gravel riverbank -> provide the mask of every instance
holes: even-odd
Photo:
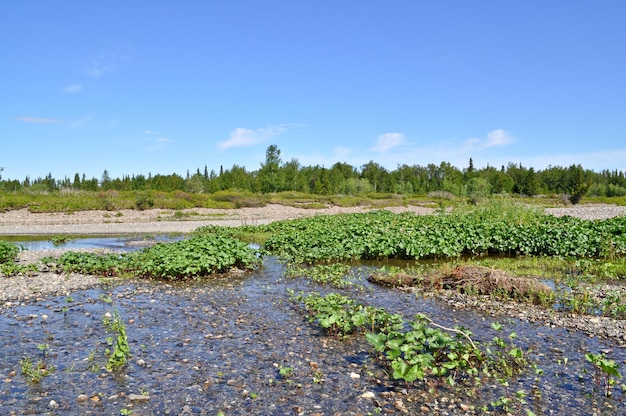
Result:
[[[363,207],[330,207],[318,209],[307,209],[268,203],[265,207],[233,209],[235,210],[198,208],[182,210],[168,210],[156,209],[141,211],[131,210],[111,211],[84,211],[69,213],[32,213],[25,209],[5,212],[0,212],[0,238],[4,235],[51,235],[64,234],[87,235],[91,234],[100,235],[189,232],[201,226],[210,225],[236,226],[248,224],[253,225],[264,224],[280,220],[308,217],[318,215],[365,212],[381,208]],[[545,212],[558,216],[568,215],[585,219],[603,219],[626,215],[626,207],[611,205],[578,205],[573,207],[549,208]],[[418,206],[400,206],[383,208],[396,213],[409,211],[421,215],[431,214],[434,209]]]

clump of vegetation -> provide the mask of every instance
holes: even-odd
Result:
[[[109,356],[106,366],[107,371],[111,371],[124,366],[127,362],[131,355],[125,325],[121,318],[117,309],[114,309],[113,318],[111,319],[105,316],[103,319],[103,323],[107,329],[115,334],[115,339],[112,337],[107,338],[107,344],[113,348],[113,350],[107,348],[104,353]]]
[[[125,256],[117,254],[100,254],[88,252],[79,252],[67,251],[57,258],[46,257],[41,260],[46,263],[55,264],[59,271],[67,273],[78,273],[103,276],[111,277],[120,275],[124,268]]]
[[[42,359],[38,360],[35,362],[29,357],[25,356],[20,360],[21,366],[21,370],[22,374],[28,382],[33,383],[39,383],[43,378],[52,374],[55,370],[54,366],[46,364]]]
[[[357,284],[348,279],[347,276],[349,273],[351,268],[348,264],[335,263],[327,265],[325,264],[316,265],[312,267],[308,267],[301,265],[289,265],[286,270],[284,275],[287,277],[299,277],[303,276],[308,278],[313,282],[325,285],[329,285],[336,288],[343,288]]]
[[[71,240],[71,239],[69,236],[65,235],[54,235],[51,240],[54,246],[60,245],[65,243]]]
[[[39,270],[39,266],[35,263],[27,264],[20,264],[13,262],[9,262],[0,264],[0,274],[5,276],[28,275]]]
[[[146,278],[153,278],[174,280],[181,279],[192,279],[216,273],[228,271],[232,268],[238,268],[245,269],[254,267],[259,261],[255,251],[246,244],[230,237],[218,234],[203,236],[172,243],[160,243],[128,257],[127,270],[134,275]]]
[[[6,263],[15,260],[19,254],[21,250],[21,248],[14,244],[4,241],[0,241],[0,264]]]
[[[315,217],[272,223],[265,228],[274,233],[264,244],[264,248],[269,252],[296,263],[310,263],[368,259],[437,259],[456,258],[464,256],[499,255],[553,256],[577,258],[614,258],[626,255],[626,224],[622,218],[592,221],[568,217],[556,217],[544,214],[537,210],[514,204],[494,203],[472,209],[463,208],[438,215],[419,216],[411,213],[394,214],[388,211]]]
[[[334,335],[348,335],[355,332],[368,330],[375,331],[396,329],[403,325],[400,315],[387,313],[384,309],[361,305],[342,295],[333,293],[323,296],[316,292],[305,295],[297,295],[292,294],[291,299],[296,305],[300,305],[303,311],[309,318],[311,322],[316,322],[328,333]]]
[[[543,299],[553,298],[552,290],[548,285],[533,278],[528,278],[513,276],[501,270],[478,265],[464,264],[451,269],[444,267],[421,276],[408,274],[401,271],[395,272],[385,270],[372,274],[367,280],[388,286],[398,286],[402,287],[417,286],[427,289],[451,289],[466,293],[480,295],[488,295],[497,294],[508,299],[525,300],[533,302],[538,302]]]
[[[383,309],[360,304],[353,300],[337,293],[331,293],[325,296],[315,292],[305,295],[294,296],[291,292],[291,299],[309,318],[310,322],[318,324],[331,336],[347,336],[352,334],[366,332],[365,337],[372,346],[377,357],[384,366],[389,367],[392,379],[408,383],[412,383],[418,380],[423,381],[427,378],[441,378],[452,386],[462,378],[474,383],[484,377],[493,379],[511,377],[527,368],[529,364],[526,354],[521,348],[515,345],[516,334],[512,333],[508,336],[509,340],[496,336],[488,344],[480,344],[473,341],[469,330],[457,327],[449,328],[439,325],[423,314],[416,315],[413,320],[407,323],[400,314],[390,314]],[[498,332],[503,328],[500,324],[495,323],[491,326]]]
[[[172,243],[159,243],[153,246],[134,253],[118,254],[105,254],[66,252],[57,259],[48,258],[43,261],[56,263],[57,268],[65,272],[73,272],[106,276],[126,276],[172,280],[179,280],[196,279],[216,273],[224,273],[233,268],[247,269],[252,268],[260,262],[255,249],[251,248],[246,244],[223,234],[210,234]]]
[[[619,370],[619,365],[614,360],[608,359],[604,353],[595,354],[593,353],[587,353],[584,358],[594,366],[595,373],[594,377],[598,383],[602,383],[604,395],[608,397],[612,395],[612,388],[615,386],[617,378],[623,378]]]

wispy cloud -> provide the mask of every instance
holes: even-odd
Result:
[[[72,129],[77,129],[85,126],[89,124],[93,121],[94,117],[92,114],[88,114],[84,116],[74,120],[69,123],[69,128]]]
[[[144,151],[154,152],[162,149],[166,147],[170,143],[174,141],[170,139],[165,137],[157,137],[155,138],[148,138],[147,143],[149,143],[145,146],[143,148]]]
[[[78,93],[83,91],[83,85],[81,84],[72,84],[74,85],[70,85],[64,88],[64,91],[67,93]]]
[[[488,132],[486,138],[470,138],[464,141],[464,147],[466,150],[479,149],[484,149],[488,148],[505,146],[514,142],[514,139],[510,133],[502,129],[498,129]]]
[[[167,147],[168,147],[169,143],[173,143],[174,140],[164,136],[158,132],[148,129],[141,132],[141,136],[131,141],[130,143],[135,145],[139,145],[142,151],[151,152],[155,152]]]
[[[38,117],[26,116],[20,116],[22,117],[17,117],[16,120],[22,122],[36,124],[50,124],[59,123],[60,121],[59,119],[51,118]]]
[[[271,126],[265,128],[253,129],[242,128],[242,127],[237,128],[230,133],[230,137],[226,140],[218,143],[217,145],[220,150],[225,150],[230,148],[245,147],[252,146],[266,141],[287,131],[290,125],[282,124],[281,125]]]
[[[399,146],[405,143],[405,136],[401,133],[394,132],[390,132],[379,135],[374,146],[369,149],[373,151],[384,153],[391,149]]]
[[[103,52],[98,54],[92,55],[84,66],[84,70],[87,75],[93,78],[99,78],[114,72],[118,70],[119,66],[126,60],[130,59],[130,56],[124,54],[108,52]]]

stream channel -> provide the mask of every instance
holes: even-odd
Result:
[[[517,390],[525,392],[524,404],[513,402],[509,407],[510,414],[563,415],[624,415],[626,409],[619,379],[611,397],[604,397],[602,385],[595,380],[593,366],[585,360],[585,352],[604,353],[623,367],[626,351],[614,344],[574,332],[504,317],[497,318],[472,309],[451,308],[447,303],[371,284],[365,279],[376,265],[369,263],[355,266],[350,274],[358,285],[341,291],[318,285],[304,278],[283,278],[283,265],[273,257],[265,257],[263,267],[241,276],[178,284],[130,280],[102,283],[99,287],[0,309],[0,331],[3,347],[0,356],[0,415],[113,415],[122,414],[145,415],[259,415],[486,414],[505,413],[501,407],[492,408],[489,403],[503,396],[514,397]],[[442,383],[426,385],[417,381],[413,386],[393,382],[372,354],[372,349],[362,335],[342,339],[327,337],[296,310],[286,290],[342,293],[360,302],[402,314],[407,319],[422,312],[439,324],[449,327],[460,325],[471,330],[475,341],[484,342],[516,331],[516,344],[526,350],[530,359],[543,371],[540,376],[532,369],[509,380],[506,387],[492,379],[474,388],[459,384],[454,389]],[[113,335],[103,324],[103,315],[113,316],[116,310],[124,322],[132,357],[124,368],[111,372],[105,371],[107,338]],[[54,369],[37,383],[27,381],[20,361],[25,357]],[[504,326],[499,333],[490,327],[496,318]]]

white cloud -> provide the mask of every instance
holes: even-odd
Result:
[[[220,150],[225,150],[231,148],[252,146],[263,142],[269,139],[269,138],[277,136],[287,131],[288,125],[282,124],[284,125],[270,126],[265,128],[255,129],[250,129],[239,127],[231,132],[229,139],[218,143],[217,145]]]
[[[376,152],[380,152],[384,153],[393,148],[404,144],[405,140],[403,133],[390,132],[379,135],[376,141],[376,145],[369,149]]]
[[[64,91],[68,93],[78,93],[83,91],[83,85],[81,84],[73,84],[75,85],[70,85],[64,88]]]
[[[464,145],[464,150],[475,150],[504,146],[510,144],[514,142],[514,140],[510,133],[502,129],[498,129],[488,132],[486,139],[474,138],[470,138],[465,140]]]
[[[512,137],[509,133],[502,129],[498,129],[492,131],[488,133],[486,142],[485,147],[503,146],[514,142]]]

